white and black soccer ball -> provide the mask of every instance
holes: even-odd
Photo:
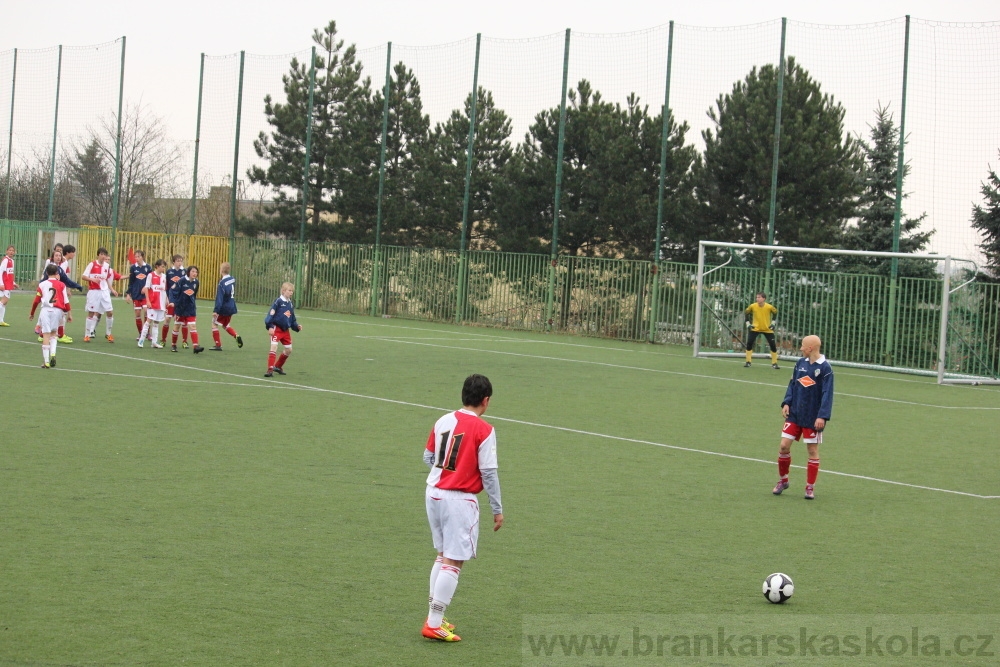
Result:
[[[763,596],[770,602],[776,604],[782,603],[792,597],[794,590],[794,585],[792,580],[788,575],[781,573],[774,573],[765,578],[763,585]]]

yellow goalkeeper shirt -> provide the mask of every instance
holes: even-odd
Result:
[[[745,313],[752,316],[752,330],[761,333],[773,333],[771,326],[772,317],[776,315],[778,311],[774,305],[765,302],[762,307],[755,302],[745,309]]]

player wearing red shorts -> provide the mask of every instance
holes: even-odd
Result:
[[[129,275],[128,288],[124,299],[132,304],[134,311],[137,332],[141,334],[144,324],[144,311],[147,301],[143,291],[146,286],[146,279],[153,269],[146,261],[145,252],[137,249],[134,253],[134,261],[129,267]]]
[[[184,256],[177,254],[171,258],[172,266],[166,270],[167,288],[167,303],[166,318],[162,326],[161,335],[164,344],[166,344],[168,331],[171,329],[175,319],[174,302],[177,288],[180,281],[186,275],[186,271],[183,265]],[[187,329],[183,330],[183,341],[184,347],[187,347]]]
[[[267,371],[264,377],[272,377],[274,372],[280,375],[286,375],[283,366],[292,351],[292,341],[290,333],[293,329],[296,333],[302,330],[302,326],[297,323],[291,298],[294,293],[294,285],[287,282],[282,284],[281,294],[274,302],[264,320],[265,326],[270,334],[271,340]],[[283,345],[284,349],[281,355],[277,356],[278,344]]]
[[[189,266],[185,276],[176,285],[175,293],[171,297],[175,312],[172,339],[171,352],[177,352],[177,339],[179,329],[183,328],[186,334],[190,332],[194,355],[202,352],[205,348],[199,345],[199,340],[196,328],[196,300],[200,285],[198,278],[199,268],[195,266]]]
[[[231,266],[229,262],[223,262],[220,267],[221,278],[218,284],[216,298],[212,316],[212,334],[215,345],[209,351],[222,351],[220,328],[225,330],[229,335],[236,339],[237,347],[243,348],[243,339],[230,324],[233,315],[237,313],[235,298],[235,279],[230,274]]]
[[[791,463],[790,447],[792,442],[801,439],[805,442],[808,453],[807,476],[805,499],[814,499],[814,488],[820,465],[818,449],[826,423],[831,419],[834,387],[834,377],[831,365],[820,352],[821,341],[818,336],[810,335],[803,338],[800,349],[803,356],[796,364],[782,403],[782,413],[785,419],[780,441],[778,463],[779,481],[772,491],[777,496],[789,487],[788,475]]]

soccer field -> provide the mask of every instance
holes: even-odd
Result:
[[[1000,635],[987,647],[977,638],[1000,617],[1000,465],[995,454],[1000,424],[1000,390],[987,387],[937,386],[929,379],[835,367],[837,391],[814,502],[803,501],[805,446],[794,444],[790,490],[773,497],[782,398],[792,366],[743,368],[741,360],[692,359],[691,349],[302,311],[287,377],[264,378],[268,340],[262,324],[263,307],[243,306],[234,321],[247,343],[241,350],[226,336],[222,353],[136,349],[131,318],[118,313],[115,344],[82,342],[82,312],[68,330],[78,342],[59,346],[57,369],[41,370],[41,351],[25,319],[31,297],[18,293],[10,302],[0,347],[0,665],[290,665],[997,664]],[[472,371],[488,375],[496,391],[485,418],[496,427],[506,525],[493,534],[485,494],[478,558],[466,565],[448,615],[464,641],[447,645],[421,639],[433,553],[425,515],[422,449],[435,418],[460,406],[461,381]],[[723,625],[767,632],[805,622],[845,635],[860,627],[862,654],[856,657],[788,656],[701,654],[678,658],[676,636],[655,648],[657,628],[697,623],[714,638]],[[899,624],[910,642],[910,617],[971,635],[966,656],[947,638],[938,653],[894,655],[899,642],[865,651],[864,631],[874,617]],[[784,605],[770,605],[760,593],[764,576],[780,570],[795,579],[795,596]],[[592,633],[595,620],[616,644],[566,645],[573,632]],[[202,341],[209,341],[208,304],[200,303]]]

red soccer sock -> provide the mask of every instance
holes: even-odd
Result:
[[[212,332],[213,339],[216,347],[221,347],[221,338],[220,333],[217,329],[213,329]]]
[[[268,371],[274,368],[276,361],[276,352],[269,352],[268,359]]]
[[[807,465],[807,485],[814,485],[817,478],[820,466],[820,459],[809,459]]]
[[[64,326],[59,326],[58,329],[58,337],[60,338],[64,337],[65,333],[65,329]]]
[[[187,323],[182,323],[181,333],[182,341],[187,344],[188,338],[188,327]]]
[[[282,368],[287,359],[289,355],[282,353],[278,358],[275,367],[278,368]]]
[[[225,329],[225,330],[231,337],[236,338],[238,337],[238,334],[236,330],[229,326],[228,325]]]
[[[791,463],[791,455],[779,455],[778,460],[778,468],[779,476],[783,479],[787,479]]]
[[[197,347],[199,344],[199,339],[197,331],[193,330],[190,333],[192,344]]]
[[[166,324],[161,327],[161,340],[166,341],[169,330],[169,328]],[[174,339],[174,342],[176,342],[176,339]]]
[[[140,316],[135,318],[135,322],[137,329],[137,331],[141,334],[143,326],[143,322]]]
[[[178,333],[179,332],[175,331],[172,334],[172,344],[176,346],[178,339]]]

